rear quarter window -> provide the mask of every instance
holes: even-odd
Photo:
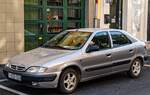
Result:
[[[129,35],[126,35],[131,42],[133,43],[137,42],[137,40]]]

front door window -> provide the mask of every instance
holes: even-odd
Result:
[[[102,50],[111,48],[111,45],[109,36],[108,32],[100,32],[96,34],[90,43],[90,45],[94,45],[92,46],[99,48],[98,50]]]

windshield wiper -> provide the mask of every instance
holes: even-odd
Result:
[[[61,49],[71,50],[72,49],[66,48],[62,46],[61,46],[58,45],[53,47]]]
[[[46,48],[49,48],[49,45],[44,45],[40,47]]]
[[[62,49],[71,50],[71,49],[63,47],[58,45],[54,46],[47,45],[43,45],[42,47],[47,48],[55,48]]]

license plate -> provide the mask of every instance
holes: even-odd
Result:
[[[19,81],[21,81],[22,80],[20,75],[9,73],[8,74],[8,78],[13,79]]]

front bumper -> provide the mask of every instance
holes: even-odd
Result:
[[[3,70],[3,72],[7,79],[8,79],[16,83],[23,85],[32,87],[37,88],[56,88],[58,83],[60,72],[58,72],[51,74],[30,74],[26,72],[21,72],[12,70],[12,69],[5,67]],[[8,75],[10,73],[15,74],[21,76],[21,81],[20,81],[13,79],[9,78]]]

